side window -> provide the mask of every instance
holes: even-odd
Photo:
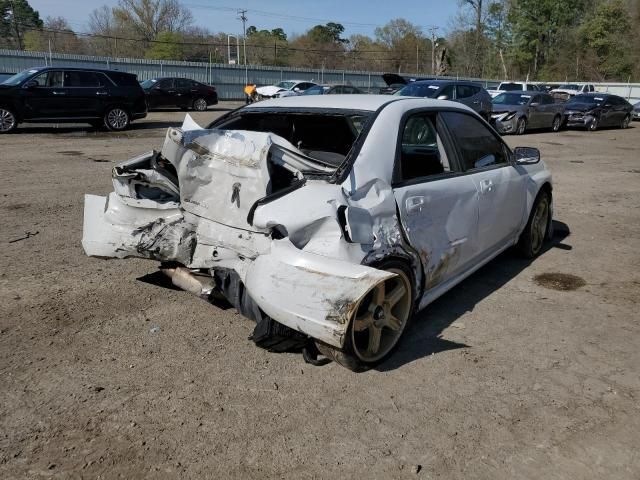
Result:
[[[298,85],[298,88],[302,91],[306,90],[314,85],[310,83],[302,83]]]
[[[445,121],[454,138],[454,142],[459,152],[463,170],[466,171],[509,163],[506,155],[506,151],[501,141],[483,124],[473,116],[461,113],[451,112],[443,112],[441,115]]]
[[[403,127],[401,139],[399,163],[396,167],[396,176],[398,181],[405,181],[425,178],[450,172],[451,168],[447,155],[439,135],[437,126],[440,124],[435,113],[421,113],[409,117]]]
[[[104,79],[94,72],[72,71],[64,71],[64,85],[67,87],[96,87],[103,86]]]
[[[61,88],[63,85],[63,71],[49,71],[35,77],[31,80],[37,82],[39,87]]]
[[[445,99],[449,100],[453,100],[454,98],[454,90],[455,86],[453,85],[449,85],[445,87],[439,92],[438,97],[448,97]]]
[[[174,88],[174,83],[173,79],[165,79],[158,82],[158,88],[165,90],[170,90],[170,89]]]
[[[190,89],[191,87],[191,81],[187,79],[177,79],[176,81],[176,85],[178,89]]]
[[[546,94],[541,96],[542,101],[541,103],[545,105],[552,104],[554,103],[554,99],[550,95],[546,95]]]
[[[463,85],[457,85],[456,88],[456,98],[459,99],[464,98],[468,98],[474,95],[474,92],[472,87],[471,86]]]
[[[540,95],[535,95],[531,101],[531,104],[536,103],[540,104],[542,103],[542,99]]]

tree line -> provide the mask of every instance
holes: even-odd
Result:
[[[502,79],[624,81],[640,79],[640,1],[630,0],[458,0],[458,11],[446,29],[420,26],[402,18],[394,19],[375,29],[373,35],[345,35],[345,27],[337,22],[315,25],[302,34],[289,36],[282,28],[264,29],[251,25],[246,29],[246,61],[252,65],[272,65],[319,69],[339,69],[413,73],[420,75],[450,75]],[[26,0],[0,0],[0,48],[98,55],[173,60],[228,62],[230,53],[233,60],[244,63],[242,39],[196,26],[192,12],[177,0],[119,0],[115,7],[103,6],[91,12],[85,31],[75,31],[64,17],[47,17],[44,21]]]

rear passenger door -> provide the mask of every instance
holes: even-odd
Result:
[[[189,108],[192,104],[193,101],[198,94],[198,89],[194,86],[194,82],[188,79],[179,78],[175,80],[176,84],[176,106],[184,108]]]
[[[95,72],[70,70],[64,72],[64,84],[67,97],[67,101],[70,115],[76,117],[98,117],[102,109],[103,98],[107,96],[106,83],[107,79],[100,73]]]
[[[453,161],[454,157],[440,114],[427,111],[414,111],[402,121],[394,169],[393,188],[403,228],[412,247],[419,253],[425,273],[425,291],[435,287],[452,278],[469,266],[477,254],[478,204],[477,190],[472,178],[463,174]]]
[[[478,249],[480,257],[487,257],[511,242],[519,231],[525,217],[527,172],[522,168],[517,168],[512,162],[510,151],[495,132],[488,128],[473,115],[461,112],[443,112],[442,116],[452,137],[464,177],[472,181],[478,193],[479,222],[478,227]]]

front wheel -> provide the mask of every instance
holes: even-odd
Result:
[[[0,134],[8,133],[16,129],[18,122],[15,113],[7,108],[0,108]]]
[[[594,132],[592,131],[596,131],[598,128],[598,119],[594,117],[590,123],[589,122],[588,130]]]
[[[104,123],[106,127],[110,130],[115,131],[120,131],[124,130],[129,126],[130,122],[130,117],[127,111],[120,107],[110,107],[105,114],[104,119]]]
[[[359,303],[349,326],[342,351],[324,344],[318,343],[318,349],[322,354],[353,371],[364,371],[380,363],[392,353],[405,330],[413,312],[414,297],[410,271],[402,262],[390,261],[383,264],[378,268],[397,275],[374,287]]]
[[[536,258],[541,252],[548,230],[551,212],[551,195],[546,190],[542,190],[538,195],[533,205],[528,222],[518,242],[518,246],[522,254],[527,258]]]
[[[527,124],[526,118],[523,117],[518,120],[516,130],[516,135],[520,135],[524,134],[526,130]]]
[[[196,111],[205,111],[207,108],[207,103],[205,99],[203,98],[198,98],[194,100],[193,105],[193,109]]]
[[[557,115],[556,117],[555,115],[552,125],[552,130],[553,132],[557,132],[560,130],[562,123],[562,121],[561,116]]]

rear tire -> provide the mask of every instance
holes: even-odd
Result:
[[[130,117],[128,112],[124,109],[120,107],[110,107],[106,112],[104,116],[104,124],[109,130],[114,131],[122,131],[128,128],[130,124]]]
[[[198,98],[193,101],[193,110],[198,111],[205,111],[207,108],[207,103],[205,99],[203,98]]]
[[[630,115],[627,115],[623,120],[623,121],[620,128],[623,129],[627,129],[629,126],[631,119]]]
[[[551,194],[546,190],[541,190],[535,200],[526,226],[519,239],[518,247],[523,256],[530,259],[537,257],[541,252],[548,232],[551,209]]]
[[[18,122],[16,114],[8,108],[0,107],[0,134],[4,134],[9,133],[13,131],[17,128]]]
[[[414,300],[412,275],[409,268],[399,261],[390,260],[381,264],[378,268],[398,275],[377,286],[363,298],[357,308],[348,328],[343,348],[342,350],[317,342],[317,348],[322,354],[350,370],[357,372],[368,370],[387,359],[397,347],[404,332],[413,314]]]

